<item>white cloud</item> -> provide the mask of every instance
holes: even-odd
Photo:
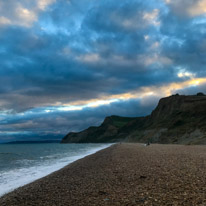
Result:
[[[55,2],[57,0],[37,0],[37,5],[39,9],[44,10],[51,4]]]
[[[146,41],[150,39],[150,36],[148,35],[144,35],[144,38]]]
[[[187,78],[188,77],[192,79],[193,78],[195,78],[195,74],[187,71],[188,70],[182,69],[177,73],[177,76],[180,78]]]
[[[150,48],[151,49],[155,49],[159,48],[160,44],[160,43],[156,41],[157,42],[152,43],[152,44]]]
[[[190,17],[198,16],[204,14],[206,14],[206,0],[172,0],[165,0],[165,3],[169,5],[174,13],[175,13],[181,16],[192,16]]]
[[[158,18],[159,16],[159,9],[155,9],[150,12],[138,12],[132,16],[128,17],[122,16],[115,12],[110,16],[110,20],[114,22],[116,24],[127,29],[131,30],[135,29],[139,29],[144,28],[150,25],[160,26],[160,22]]]
[[[159,11],[158,9],[155,9],[151,12],[147,12],[143,13],[143,19],[146,20],[148,24],[152,24],[156,26],[160,25],[160,21],[158,21]]]
[[[153,55],[140,55],[137,57],[139,62],[141,62],[146,66],[148,66],[154,64],[168,65],[172,64],[172,60],[169,58],[165,56],[157,55],[159,54],[155,54]]]
[[[196,15],[206,14],[206,0],[200,0],[202,1],[197,1],[196,4],[195,4],[189,8],[188,9],[189,14],[192,16],[198,16]]]
[[[57,0],[37,0],[31,1],[21,0],[17,0],[15,1],[11,0],[3,1],[5,0],[0,0],[0,14],[1,12],[0,21],[0,26],[10,25],[14,25],[26,27],[31,27],[34,22],[38,20],[38,17],[39,13],[47,9],[49,5],[50,5],[56,1]]]
[[[100,59],[99,55],[95,53],[90,53],[92,54],[87,54],[78,56],[76,59],[79,61],[87,63],[95,63],[99,61],[100,61]]]
[[[37,16],[36,13],[31,10],[29,10],[20,6],[20,8],[19,6],[16,10],[16,15],[17,19],[13,20],[13,24],[18,25],[24,26],[27,27],[31,26],[33,22],[37,20]]]
[[[6,25],[11,24],[11,21],[7,18],[3,16],[1,16],[0,19],[0,25]]]

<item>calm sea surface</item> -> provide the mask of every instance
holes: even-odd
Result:
[[[53,143],[47,144],[0,144],[0,196],[16,188],[31,182],[37,179],[47,175],[65,166],[70,163],[87,155],[94,153],[99,150],[107,147],[112,144],[65,144]]]

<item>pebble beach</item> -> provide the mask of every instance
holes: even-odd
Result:
[[[3,206],[73,206],[99,206],[103,205],[114,206],[121,206],[152,205],[156,206],[163,205],[206,205],[206,146],[163,145],[153,144],[146,146],[139,144],[131,143],[123,144],[117,144],[81,159],[74,162],[60,170],[53,173],[43,178],[17,189],[12,192],[5,195],[0,198],[0,205]]]

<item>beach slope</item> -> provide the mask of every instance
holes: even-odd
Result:
[[[0,198],[0,206],[62,206],[71,205],[78,206],[83,205],[88,206],[111,205],[111,206],[122,205],[206,205],[206,146],[162,145],[151,145],[146,147],[140,144],[117,144],[86,157],[75,162],[62,169],[32,183],[18,189]]]

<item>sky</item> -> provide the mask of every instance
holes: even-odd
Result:
[[[142,116],[150,114],[157,104],[160,98],[177,93],[187,95],[195,94],[199,92],[206,92],[206,0],[126,0],[122,1],[108,0],[0,0],[0,142],[19,140],[59,139],[71,131],[78,132],[92,125],[100,125],[106,116],[112,115],[129,116]]]

